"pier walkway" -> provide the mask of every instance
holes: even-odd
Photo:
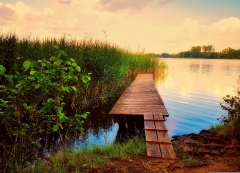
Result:
[[[153,79],[153,74],[139,74],[136,78],[131,84],[124,92],[112,109],[109,114],[115,116],[113,115],[135,116],[139,115],[144,116],[144,125],[146,141],[147,151],[147,155],[153,157],[158,157],[176,159],[176,156],[168,134],[168,130],[166,129],[164,121],[165,121],[165,117],[169,115],[159,94],[154,84]]]

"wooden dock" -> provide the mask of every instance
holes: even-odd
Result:
[[[176,159],[176,156],[172,145],[166,128],[164,122],[165,121],[164,117],[169,116],[169,115],[159,94],[154,84],[153,79],[153,74],[139,74],[129,87],[127,88],[111,110],[109,114],[113,115],[122,115],[129,116],[140,115],[144,116],[144,123],[146,140],[147,150],[147,156],[158,157]]]

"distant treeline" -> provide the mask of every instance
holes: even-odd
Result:
[[[186,51],[180,52],[177,54],[173,54],[163,53],[159,55],[162,57],[174,57],[191,58],[198,58],[215,59],[240,59],[240,49],[233,49],[229,47],[225,49],[224,49],[220,52],[215,52],[215,48],[211,45],[207,45],[209,46],[193,46],[190,50]]]

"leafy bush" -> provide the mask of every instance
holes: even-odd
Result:
[[[89,113],[79,114],[74,107],[74,98],[85,91],[90,80],[90,73],[86,75],[81,74],[81,68],[77,64],[73,58],[68,58],[66,52],[58,49],[55,45],[56,55],[49,58],[36,61],[27,60],[23,62],[22,69],[12,74],[5,74],[6,68],[2,65],[0,65],[0,75],[4,76],[6,80],[4,84],[0,86],[0,92],[1,96],[0,101],[0,119],[1,139],[0,137],[1,150],[8,154],[18,161],[24,160],[35,154],[33,151],[42,148],[41,141],[45,140],[51,135],[60,140],[63,145],[71,132],[76,132],[75,133],[83,131],[82,124],[83,126],[84,121]],[[65,103],[70,101],[72,104],[72,109],[74,109],[75,113],[69,116],[66,114]]]
[[[228,137],[236,139],[239,143],[240,141],[240,91],[238,86],[237,92],[238,93],[234,96],[227,95],[227,96],[223,98],[224,102],[220,104],[223,110],[225,110],[229,113],[228,114],[227,116],[222,116],[222,117],[218,119],[222,121],[220,122],[223,123],[227,125],[227,135]],[[240,77],[239,80],[237,81],[240,81]]]

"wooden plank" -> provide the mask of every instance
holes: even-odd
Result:
[[[146,143],[147,149],[147,155],[153,157],[161,157],[162,156],[160,151],[159,144],[155,143],[147,143],[149,142]]]
[[[140,105],[147,105],[145,104],[152,105],[157,105],[162,104],[157,100],[149,100],[151,99],[143,101],[142,101],[138,99],[138,100],[133,101],[135,100],[132,100],[128,101],[130,100],[119,101],[118,103],[122,105],[135,105],[133,104]]]
[[[136,78],[131,84],[124,92],[112,109],[109,114],[126,115],[142,115],[145,113],[162,113],[163,116],[168,116],[168,113],[160,96],[154,84],[153,79],[153,75],[151,74],[139,74]]]
[[[149,105],[145,103],[145,105],[133,105],[135,104],[127,105],[117,105],[113,108],[116,109],[120,110],[125,109],[141,109],[145,110],[150,109],[165,109],[165,106],[163,105]]]
[[[110,113],[108,114],[115,115],[113,114],[120,115],[143,115],[145,113],[153,113],[160,112],[164,115],[162,116],[169,116],[169,115],[166,109],[162,109],[146,110],[134,110],[130,109],[124,110],[118,110],[112,109]]]
[[[161,119],[162,118],[162,114],[158,114],[160,113],[156,114],[153,115],[154,119]],[[164,107],[165,107],[165,106],[164,105]]]
[[[162,141],[167,142],[171,142],[169,136],[168,135],[168,131],[158,131],[156,132],[159,140],[160,138],[161,140]]]
[[[167,129],[164,122],[159,121],[155,121],[155,125],[157,129],[161,129],[166,130]]]
[[[168,132],[164,123],[164,117],[169,115],[167,110],[153,82],[153,74],[139,74],[136,78],[124,92],[115,104],[109,114],[117,116],[120,115],[132,115],[130,116],[139,115],[144,115],[144,122],[145,132],[147,151],[148,156],[156,157],[171,158],[176,158],[170,139],[168,135]]]
[[[144,121],[156,121],[154,122],[159,121],[165,121],[165,119],[144,119]]]
[[[158,141],[158,139],[156,131],[145,131],[146,142],[147,141]]]
[[[153,119],[154,118],[153,115],[155,114],[151,114],[145,113],[144,115],[144,119]]]
[[[172,145],[173,144],[160,144],[161,154],[163,158],[177,159],[176,158],[175,152]]]
[[[156,128],[155,123],[152,121],[144,121],[144,127],[147,128]]]
[[[143,128],[146,130],[159,131],[166,131],[167,132],[169,130],[163,129],[151,128]]]
[[[157,143],[161,145],[162,144],[173,144],[171,142],[167,142],[159,140],[146,140],[146,142],[153,143]]]

